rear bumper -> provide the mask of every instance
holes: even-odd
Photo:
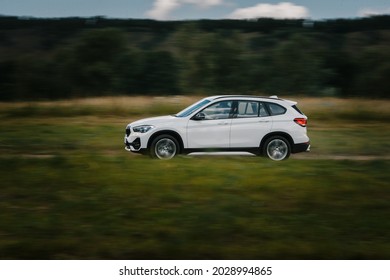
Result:
[[[310,150],[310,142],[308,142],[304,143],[294,144],[292,148],[292,153],[309,152]]]

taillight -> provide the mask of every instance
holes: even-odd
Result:
[[[294,122],[303,127],[306,127],[307,123],[307,119],[305,118],[296,118],[295,117]]]

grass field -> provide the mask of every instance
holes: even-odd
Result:
[[[295,98],[304,112],[309,116],[309,134],[312,144],[312,153],[294,155],[287,161],[276,163],[263,158],[235,156],[203,157],[182,156],[170,161],[159,161],[124,152],[123,145],[124,128],[128,122],[145,116],[175,113],[198,97],[147,98],[143,97],[130,98],[116,97],[52,102],[0,103],[0,259],[390,259],[390,253],[390,143],[390,101]]]

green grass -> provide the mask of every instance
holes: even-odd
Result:
[[[77,157],[29,158],[10,158],[1,160],[2,195],[0,216],[2,221],[0,248],[0,258],[8,259],[213,259],[373,259],[390,257],[389,222],[390,200],[387,172],[390,166],[388,161],[365,161],[361,162],[345,161],[291,161],[276,163],[257,158],[179,158],[169,162],[160,162],[141,157],[127,158],[123,156],[99,156],[85,154]]]
[[[159,161],[125,152],[122,143],[125,124],[138,116],[130,111],[129,118],[106,113],[112,110],[99,103],[100,107],[86,115],[32,114],[28,116],[8,114],[16,105],[3,105],[0,120],[0,259],[390,259],[390,253],[390,202],[389,173],[390,167],[389,124],[380,120],[351,120],[338,124],[338,117],[324,121],[314,117],[308,125],[313,147],[312,153],[293,156],[286,162],[273,162],[259,157],[213,157],[209,156],[195,157],[182,156],[170,161]],[[311,115],[324,110],[321,106],[310,106]],[[351,156],[350,160],[332,160],[337,155]],[[371,156],[376,160],[354,160],[361,155]],[[55,103],[49,106],[63,106]]]

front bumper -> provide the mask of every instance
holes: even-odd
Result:
[[[124,140],[125,146],[126,151],[137,152],[141,150],[141,139],[138,137],[137,137],[134,139],[130,139],[131,142],[129,142],[129,137],[125,136]]]

